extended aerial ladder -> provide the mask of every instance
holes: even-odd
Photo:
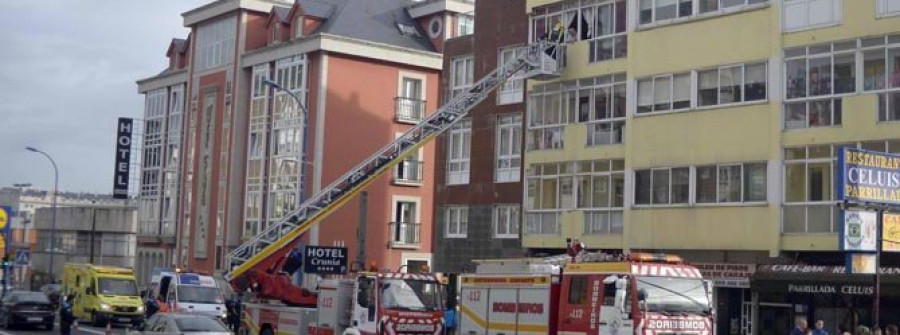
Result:
[[[336,210],[385,172],[432,139],[450,128],[468,114],[469,110],[485,99],[495,89],[514,76],[543,80],[558,76],[561,62],[556,56],[564,46],[543,42],[522,46],[522,53],[513,61],[485,76],[461,94],[456,95],[434,113],[323,189],[312,196],[279,222],[272,224],[228,254],[231,271],[224,276],[238,292],[244,291],[260,277],[277,270],[289,252],[295,247],[294,242],[314,225]]]

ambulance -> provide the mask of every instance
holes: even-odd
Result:
[[[227,316],[227,311],[222,291],[214,277],[204,274],[193,272],[176,271],[174,272],[162,272],[159,277],[159,284],[150,284],[154,289],[153,295],[169,308],[166,309],[172,312],[202,314],[217,317],[224,320]]]
[[[479,261],[475,274],[460,275],[460,333],[472,335],[547,334],[581,334],[626,335],[687,334],[710,335],[714,324],[713,307],[710,301],[712,287],[708,281],[704,281],[698,269],[685,263],[677,256],[654,254],[632,254],[624,258],[598,253],[584,253],[574,258],[567,256],[544,259],[531,259]]]

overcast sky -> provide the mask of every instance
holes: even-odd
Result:
[[[25,146],[33,146],[50,154],[56,160],[60,173],[60,190],[112,193],[115,124],[117,117],[140,117],[143,110],[143,97],[137,93],[135,80],[155,75],[167,66],[165,52],[172,37],[187,37],[188,30],[182,26],[182,13],[212,0],[60,0],[22,1],[0,1],[0,128],[0,187],[20,183],[32,183],[37,187],[51,189],[53,181],[51,164],[43,157],[25,150]]]

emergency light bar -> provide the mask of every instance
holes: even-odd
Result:
[[[635,262],[651,262],[658,263],[679,264],[683,264],[684,262],[682,258],[678,256],[674,255],[669,255],[661,253],[654,254],[646,253],[632,253],[627,256],[627,260]]]

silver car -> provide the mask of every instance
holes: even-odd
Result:
[[[134,334],[145,334],[149,335],[166,334],[205,334],[228,335],[233,334],[226,325],[214,317],[194,314],[155,314],[147,320],[138,332],[129,332],[129,335]]]

